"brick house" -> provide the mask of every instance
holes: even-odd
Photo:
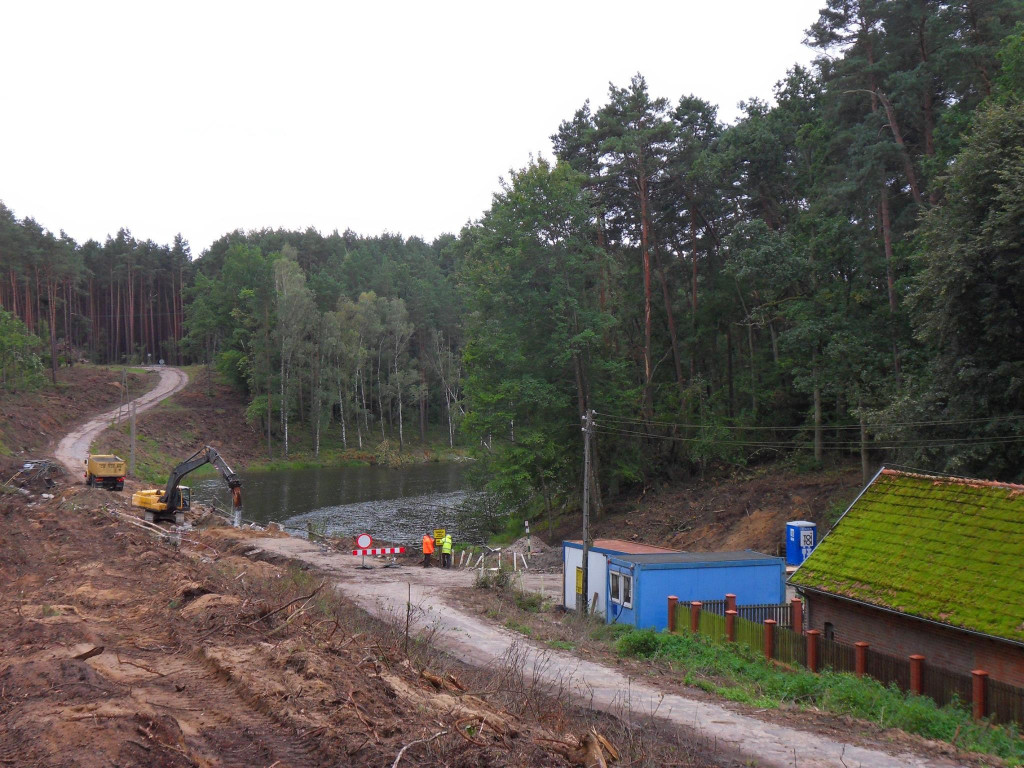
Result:
[[[842,643],[868,642],[872,649],[903,657],[922,653],[927,664],[964,673],[985,668],[992,678],[1024,688],[1024,486],[976,480],[908,473],[882,468],[788,582],[804,597],[807,614],[804,625]]]

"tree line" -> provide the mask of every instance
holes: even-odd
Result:
[[[155,362],[162,358],[175,363],[182,361],[181,348],[185,310],[184,292],[192,278],[190,246],[179,234],[171,245],[159,245],[150,240],[139,241],[125,228],[101,243],[92,239],[80,245],[62,231],[58,235],[47,230],[30,217],[20,219],[0,201],[0,307],[21,322],[27,332],[44,339],[54,383],[58,365],[84,356],[97,362]]]
[[[189,294],[185,347],[195,358],[215,362],[220,371],[250,396],[249,419],[261,425],[269,455],[291,455],[296,420],[310,440],[313,454],[319,456],[323,430],[330,429],[343,448],[366,448],[393,441],[404,451],[410,434],[425,443],[430,424],[443,428],[443,439],[452,447],[463,410],[460,305],[445,253],[453,238],[442,238],[430,245],[419,239],[396,236],[362,237],[348,231],[325,236],[312,229],[302,232],[271,230],[233,233],[218,240],[196,263],[196,276]]]
[[[587,485],[597,506],[624,488],[700,472],[714,462],[748,463],[806,453],[808,463],[860,455],[865,471],[884,458],[924,469],[1024,479],[1024,320],[1021,256],[1024,173],[1024,9],[1009,0],[829,0],[806,34],[821,55],[811,68],[793,67],[776,86],[774,104],[751,99],[734,125],[722,124],[713,105],[691,94],[674,101],[652,95],[642,75],[610,88],[605,104],[584,104],[553,130],[554,159],[535,158],[502,181],[490,209],[458,234],[427,243],[417,238],[267,229],[226,234],[195,260],[180,236],[171,247],[136,241],[129,232],[80,246],[0,207],[0,305],[28,336],[42,335],[54,367],[64,347],[106,361],[163,357],[172,362],[208,361],[249,397],[249,413],[271,456],[290,455],[299,436],[317,454],[325,433],[348,448],[437,439],[475,449],[490,488],[513,504],[560,504]],[[597,410],[592,476],[582,478],[581,415]],[[45,347],[12,343],[10,358],[45,359]]]
[[[812,68],[793,67],[776,86],[774,105],[751,99],[734,125],[720,124],[714,105],[688,94],[673,102],[653,95],[639,73],[625,86],[610,85],[606,104],[584,104],[554,133],[555,160],[538,159],[509,175],[484,218],[462,231],[456,248],[466,308],[467,427],[488,437],[491,487],[521,501],[573,493],[586,482],[600,509],[602,491],[700,471],[711,461],[748,462],[783,456],[807,445],[810,462],[820,464],[830,456],[861,456],[865,477],[881,458],[927,469],[1010,479],[1024,479],[1024,360],[1021,208],[1024,72],[1020,3],[830,0],[806,35],[821,54]],[[593,477],[582,479],[581,416],[589,408],[597,410]]]

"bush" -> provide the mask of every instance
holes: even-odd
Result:
[[[659,637],[651,628],[642,630],[636,630],[623,634],[616,642],[616,650],[620,655],[644,658],[651,658],[659,652]]]

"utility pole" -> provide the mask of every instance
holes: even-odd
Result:
[[[582,417],[584,437],[584,462],[583,495],[582,503],[583,509],[582,554],[582,591],[579,609],[585,616],[589,610],[589,585],[588,581],[590,541],[589,522],[590,472],[590,448],[591,436],[594,423],[593,418],[595,414],[593,410],[587,409]]]
[[[130,401],[128,394],[127,368],[122,368],[121,386],[121,390],[117,417],[116,422],[117,426],[120,426],[121,420],[122,409],[127,408]]]
[[[136,435],[136,405],[134,400],[129,402],[130,424],[130,452],[129,475],[135,477]]]

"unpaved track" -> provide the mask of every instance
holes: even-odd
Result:
[[[748,717],[719,705],[663,692],[609,668],[557,651],[531,648],[523,669],[554,685],[569,681],[577,693],[598,709],[621,713],[625,707],[635,713],[658,716],[676,725],[694,729],[705,737],[749,757],[756,765],[789,768],[948,768],[964,764],[941,758],[928,758],[904,752],[893,754],[834,741],[825,736]],[[470,584],[473,571],[448,571],[415,567],[358,569],[353,556],[325,551],[300,538],[252,539],[263,552],[307,563],[333,575],[342,591],[371,613],[404,616],[411,586],[411,602],[420,609],[420,627],[437,626],[434,642],[465,662],[482,666],[496,664],[521,637],[455,608],[445,597],[445,586]],[[530,575],[526,586],[547,581],[538,575]]]
[[[72,477],[81,477],[83,462],[87,456],[91,444],[117,417],[119,409],[112,409],[92,419],[72,431],[59,442],[53,455],[68,469]],[[161,379],[153,389],[134,399],[137,412],[145,411],[164,399],[184,388],[188,382],[188,377],[185,372],[177,368],[162,366],[147,366],[147,370],[158,371]]]

